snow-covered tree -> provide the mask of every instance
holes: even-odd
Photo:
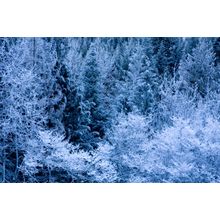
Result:
[[[68,143],[68,141],[64,139],[64,135],[59,135],[55,132],[46,130],[43,130],[38,132],[37,138],[30,140],[29,139],[30,143],[33,147],[33,151],[26,154],[21,168],[26,178],[26,181],[33,182],[102,182],[113,182],[117,180],[117,174],[116,170],[114,166],[111,162],[109,157],[111,148],[109,146],[102,144],[96,152],[90,153],[83,150],[79,150],[79,146]]]
[[[200,39],[199,43],[197,44],[196,48],[193,49],[192,55],[188,54],[187,58],[181,61],[180,67],[179,70],[179,75],[181,79],[183,82],[183,89],[187,92],[193,94],[196,90],[200,96],[204,97],[211,91],[218,89],[219,75],[216,71],[214,65],[215,57],[213,51],[212,44],[211,46],[210,42],[205,39]]]
[[[96,143],[99,138],[103,137],[104,133],[104,125],[105,119],[102,114],[100,107],[101,103],[100,96],[99,91],[100,93],[100,85],[99,80],[100,74],[99,70],[96,55],[97,57],[97,50],[96,45],[97,44],[93,43],[90,48],[85,58],[85,61],[83,69],[83,95],[80,107],[81,114],[80,119],[80,126],[79,131],[81,134],[81,140],[83,144],[89,148],[96,147]]]
[[[82,68],[83,60],[82,55],[80,49],[80,45],[78,41],[78,38],[72,38],[74,39],[69,39],[68,46],[69,44],[69,49],[66,57],[64,62],[67,69],[66,92],[66,105],[63,114],[63,123],[65,128],[66,136],[67,139],[74,144],[76,144],[80,142],[79,126],[80,126],[80,104],[82,100],[83,80]]]
[[[129,43],[133,44],[131,43],[133,42],[128,42],[128,40],[123,38],[122,39],[118,39],[118,43],[116,49],[115,48],[114,61],[113,68],[111,73],[114,77],[115,84],[112,83],[114,88],[116,89],[115,100],[115,102],[117,106],[118,112],[127,112],[131,111],[130,107],[128,103],[128,95],[127,97],[128,92],[127,90],[126,83],[128,78],[129,58],[131,47],[129,47]]]
[[[159,74],[162,78],[165,76],[169,78],[173,78],[173,74],[178,68],[179,64],[182,54],[182,47],[183,47],[181,38],[163,37],[154,37],[156,38],[151,38],[152,42],[153,52],[153,57],[152,57],[154,61]]]
[[[14,46],[9,49],[10,57],[4,65],[5,70],[2,76],[2,81],[4,88],[5,97],[4,98],[4,120],[2,124],[3,129],[2,131],[2,135],[5,145],[10,148],[9,157],[13,152],[16,157],[11,156],[11,169],[15,171],[13,177],[8,174],[8,178],[12,178],[12,181],[16,181],[19,170],[19,165],[21,162],[20,156],[22,156],[21,152],[31,149],[27,142],[30,139],[34,137],[38,128],[44,124],[46,120],[45,111],[47,104],[46,100],[41,94],[44,88],[42,86],[34,68],[30,53],[32,52],[32,42],[28,39],[21,39]]]
[[[152,65],[143,48],[140,44],[137,44],[133,49],[129,61],[128,78],[126,88],[128,92],[128,98],[131,110],[133,108],[134,108],[138,109],[142,114],[147,115],[152,111],[157,101],[158,91],[158,85],[159,81],[155,70],[152,66]]]
[[[140,173],[140,161],[138,161],[137,155],[141,155],[143,150],[142,147],[143,143],[148,139],[148,124],[144,117],[140,115],[135,115],[131,113],[127,115],[120,114],[116,123],[109,132],[107,137],[110,144],[112,148],[110,155],[110,159],[116,168],[118,175],[118,182],[128,182],[130,177],[135,173]]]

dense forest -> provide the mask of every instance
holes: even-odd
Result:
[[[220,38],[172,38],[168,37],[138,38],[48,38],[0,38],[0,182],[9,182],[119,182],[220,182]]]

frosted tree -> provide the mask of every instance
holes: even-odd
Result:
[[[96,45],[92,44],[86,56],[83,71],[83,96],[82,101],[80,106],[81,108],[80,127],[81,137],[82,143],[86,145],[90,148],[92,147],[96,147],[96,143],[98,139],[104,135],[103,124],[105,119],[101,113],[100,108],[101,102],[99,94],[100,87],[99,80],[100,74],[97,62],[96,55],[97,57]]]
[[[167,37],[161,38],[155,37],[157,38],[151,38],[152,40],[153,54],[155,55],[151,58],[155,60],[154,61],[157,68],[159,74],[162,78],[165,76],[171,78],[173,77],[173,73],[178,69],[179,64],[182,54],[182,39],[180,38],[175,38]]]
[[[116,90],[115,98],[115,102],[117,106],[118,112],[127,112],[131,111],[130,107],[128,103],[127,91],[126,82],[128,77],[129,57],[130,53],[130,49],[129,44],[127,39],[121,38],[123,39],[118,40],[118,43],[116,49],[115,48],[114,61],[112,73],[114,77],[115,81],[115,84],[113,85]]]
[[[108,134],[108,140],[111,147],[105,146],[111,149],[110,154],[110,161],[113,163],[118,174],[118,182],[128,182],[134,173],[141,175],[141,168],[144,164],[144,159],[142,162],[140,159],[143,152],[143,148],[142,147],[145,142],[148,138],[148,124],[146,120],[143,116],[137,114],[129,113],[127,115],[123,114],[120,114],[117,119],[117,123],[115,123],[111,129]]]
[[[97,43],[97,49],[98,51],[97,56],[97,60],[98,68],[100,73],[99,82],[99,96],[101,101],[100,110],[101,114],[103,115],[106,120],[104,124],[105,129],[106,128],[110,127],[111,123],[114,119],[117,114],[117,104],[115,99],[116,99],[117,94],[116,83],[117,79],[115,77],[113,69],[114,63],[114,56],[110,51],[109,45],[104,43],[102,39],[98,39],[96,45]]]
[[[183,60],[182,61],[180,65],[179,71],[179,75],[183,82],[183,89],[191,95],[196,91],[198,92],[198,93],[201,97],[205,97],[210,91],[217,89],[217,84],[219,80],[219,77],[215,70],[214,64],[215,58],[213,51],[212,44],[211,46],[210,42],[205,39],[200,39],[199,43],[197,44],[196,48],[193,49],[192,55],[188,54],[187,58]]]
[[[158,97],[157,96],[158,78],[155,70],[152,65],[143,48],[140,44],[137,44],[132,51],[132,53],[129,59],[128,79],[127,86],[128,95],[128,99],[132,108],[136,107],[142,114],[147,115],[152,111],[156,103]]]
[[[62,122],[63,118],[63,114],[66,104],[67,88],[66,84],[67,78],[67,69],[64,63],[64,57],[66,56],[68,48],[67,39],[57,38],[51,38],[53,39],[48,39],[50,47],[48,51],[46,50],[47,48],[43,51],[44,57],[45,55],[48,60],[48,58],[52,58],[54,62],[50,69],[50,72],[45,73],[50,76],[50,84],[47,80],[47,86],[50,86],[50,88],[45,90],[48,92],[49,97],[48,116],[48,122],[47,124],[48,128],[56,129],[61,131],[61,134],[64,130]],[[42,64],[40,65],[44,68],[45,65]]]
[[[83,91],[83,79],[82,68],[83,60],[81,52],[81,49],[78,38],[73,38],[75,39],[69,39],[68,44],[70,49],[68,51],[67,55],[65,59],[65,64],[67,69],[67,73],[66,88],[67,89],[66,96],[66,104],[65,109],[63,113],[63,123],[65,128],[66,134],[66,138],[71,142],[75,144],[80,142],[80,135],[79,131],[80,121],[80,104],[82,100]]]
[[[58,64],[58,59],[56,49],[56,45],[52,38],[32,38],[30,39],[24,39],[28,46],[29,51],[25,58],[24,57],[24,62],[31,66],[33,74],[36,76],[36,81],[40,86],[41,89],[38,90],[37,97],[39,100],[43,100],[46,106],[45,115],[47,115],[47,120],[46,118],[45,125],[49,128],[53,128],[62,131],[63,129],[61,121],[62,119],[62,112],[65,105],[65,98],[63,94],[62,85],[62,80],[60,76],[60,67]]]
[[[5,114],[3,126],[3,136],[6,144],[10,150],[7,155],[11,160],[11,164],[9,168],[13,174],[8,173],[7,176],[12,181],[17,181],[19,173],[19,167],[21,162],[21,158],[24,152],[31,149],[27,142],[27,140],[34,138],[39,127],[43,125],[46,119],[44,116],[44,112],[46,107],[46,100],[42,97],[40,92],[43,88],[38,80],[37,74],[35,74],[32,59],[30,59],[32,51],[32,41],[27,39],[20,39],[16,44],[16,45],[10,48],[10,59],[4,65],[5,71],[2,77],[2,81],[4,85],[4,90],[6,95],[4,99],[4,108]]]
[[[26,181],[31,182],[112,182],[116,181],[118,177],[117,172],[114,165],[111,163],[110,159],[111,153],[110,155],[111,147],[107,144],[99,144],[99,148],[95,151],[91,152],[80,150],[78,145],[74,145],[66,140],[64,140],[64,135],[57,135],[52,131],[44,130],[38,132],[38,140],[31,140],[32,147],[33,145],[34,153],[27,152],[23,163],[21,167],[22,172],[27,176]]]

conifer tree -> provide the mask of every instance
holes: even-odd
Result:
[[[154,56],[153,57],[154,60],[159,74],[162,78],[165,76],[169,78],[173,78],[174,72],[178,69],[180,58],[181,60],[182,52],[182,40],[181,38],[177,38],[165,37],[161,38],[155,37],[157,38],[152,38],[152,44]]]
[[[137,44],[132,51],[132,53],[129,60],[129,63],[128,78],[129,76],[127,88],[128,92],[128,98],[131,106],[135,107],[140,110],[141,114],[148,115],[149,112],[151,112],[157,101],[158,91],[157,92],[158,84],[158,78],[156,72],[143,48],[140,44]]]
[[[90,48],[86,56],[83,71],[83,81],[84,85],[83,90],[83,95],[81,105],[81,111],[80,126],[81,138],[83,143],[90,147],[96,147],[96,141],[105,134],[103,128],[105,119],[101,113],[100,108],[101,102],[99,93],[100,87],[99,79],[100,75],[96,57],[97,56],[96,45],[94,42],[90,47]]]
[[[184,90],[190,94],[188,95],[193,95],[193,94],[196,90],[200,96],[204,98],[210,90],[211,91],[216,90],[217,88],[217,84],[219,80],[219,74],[216,72],[214,64],[215,58],[211,42],[205,39],[200,39],[199,42],[192,52],[192,55],[188,54],[187,58],[182,60],[180,66],[179,71],[179,75],[183,82],[183,90]]]
[[[66,138],[71,142],[75,144],[80,143],[80,134],[79,130],[81,113],[80,110],[80,104],[82,100],[82,88],[83,84],[82,67],[83,60],[81,52],[81,47],[79,43],[79,39],[77,38],[73,38],[75,39],[69,39],[68,44],[70,48],[68,51],[65,61],[65,65],[67,69],[67,75],[66,86],[67,92],[66,99],[66,104],[65,109],[63,113],[63,123],[65,128],[66,134]]]

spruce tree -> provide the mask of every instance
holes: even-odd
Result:
[[[80,134],[79,130],[81,113],[80,110],[80,104],[82,100],[82,85],[83,87],[82,64],[83,60],[81,52],[81,47],[78,38],[72,38],[74,39],[69,39],[68,43],[70,48],[68,51],[65,61],[65,65],[67,69],[67,73],[66,88],[67,92],[66,95],[66,104],[65,109],[63,113],[63,123],[65,128],[66,134],[66,139],[67,139],[74,144],[76,144],[80,143]]]
[[[165,76],[169,78],[171,78],[174,76],[174,72],[178,69],[179,64],[182,54],[182,39],[180,38],[165,37],[161,38],[155,37],[157,38],[152,38],[152,42],[153,52],[154,56],[152,58],[155,62],[158,72],[162,79]]]
[[[182,80],[182,89],[190,95],[193,95],[197,90],[197,92],[200,96],[204,98],[207,94],[209,91],[213,91],[217,89],[217,85],[219,80],[219,76],[215,69],[214,62],[215,62],[215,58],[211,42],[205,39],[200,39],[199,42],[192,52],[192,55],[188,54],[187,58],[182,60],[180,65],[179,72],[179,76]]]
[[[84,86],[83,91],[83,95],[81,103],[81,111],[80,124],[81,140],[83,144],[87,148],[96,148],[97,144],[96,142],[105,134],[103,128],[105,119],[101,113],[100,108],[101,102],[99,93],[100,91],[100,86],[99,82],[100,74],[98,67],[96,56],[97,56],[96,45],[94,42],[90,47],[90,48],[85,58],[85,62],[83,70],[83,80]]]
[[[132,53],[129,60],[129,65],[128,76],[129,76],[127,88],[128,92],[128,97],[130,104],[131,108],[135,108],[139,110],[142,114],[147,115],[152,111],[154,106],[155,106],[157,100],[158,90],[157,92],[158,84],[158,78],[156,72],[156,71],[153,67],[143,47],[139,44],[137,44],[132,51]]]

